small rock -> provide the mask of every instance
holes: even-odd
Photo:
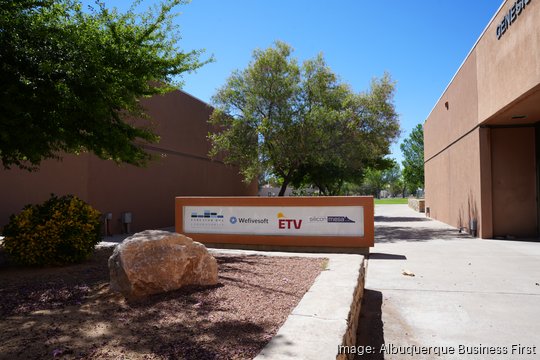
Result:
[[[59,349],[54,349],[52,353],[53,357],[55,357],[55,358],[60,356],[63,355],[64,351],[65,350]]]
[[[402,275],[413,277],[416,275],[412,272],[408,270],[403,270]]]

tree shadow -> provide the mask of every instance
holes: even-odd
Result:
[[[423,227],[415,228],[411,227],[381,226],[375,226],[375,243],[391,243],[404,241],[407,242],[421,242],[433,240],[454,240],[460,238],[473,238],[467,234],[459,233],[457,229],[449,228],[433,228]]]
[[[224,267],[239,267],[236,274],[241,280],[235,278],[232,271],[220,275],[218,284],[214,286],[187,286],[181,289],[135,301],[129,301],[109,289],[109,277],[107,260],[113,249],[100,249],[89,263],[61,268],[7,268],[0,270],[0,331],[2,338],[0,345],[1,358],[52,358],[55,353],[63,358],[106,359],[130,358],[130,354],[139,358],[144,356],[177,359],[254,358],[276,332],[289,313],[277,314],[277,307],[284,305],[275,299],[286,297],[291,310],[303,294],[297,282],[283,283],[281,275],[265,284],[262,280],[279,269],[282,260],[292,273],[288,278],[312,276],[303,260],[288,261],[274,258],[216,256],[221,273]],[[320,271],[320,263],[310,266]],[[255,270],[246,275],[245,268]],[[253,308],[245,313],[238,309]]]
[[[419,217],[413,217],[393,216],[375,216],[374,219],[375,222],[416,222],[433,221],[433,220],[429,218]]]
[[[72,356],[66,358],[107,359],[126,358],[123,351],[173,359],[222,359],[224,352],[254,357],[265,345],[270,340],[270,336],[265,336],[269,330],[270,324],[248,320],[200,321],[196,325],[192,322],[156,322],[161,316],[159,309],[148,308],[137,311],[137,315],[133,316],[133,307],[123,312],[108,310],[99,314],[86,314],[85,320],[81,320],[81,307],[71,307],[59,311],[35,314],[19,318],[9,318],[11,328],[3,331],[2,355],[6,358],[52,358],[55,352]],[[16,343],[12,342],[20,333],[26,331],[30,322],[34,335],[25,341]],[[132,326],[133,323],[147,324],[144,332]]]
[[[234,265],[247,265],[254,266],[262,261],[260,256],[256,255],[234,256],[236,255],[227,255],[223,256],[216,257],[220,273],[225,273],[238,271],[238,266]],[[242,271],[245,273],[252,273],[252,271],[242,266]]]
[[[369,260],[407,260],[407,257],[403,255],[394,254],[380,253],[371,253],[367,256]]]
[[[27,267],[8,262],[3,264],[0,269],[0,316],[15,315],[38,310],[52,310],[71,305],[78,305],[89,295],[92,289],[108,283],[109,279],[108,267],[104,265],[112,253],[112,248],[100,248],[95,251],[94,256],[84,263],[66,266],[42,267]],[[33,281],[38,273],[40,282]]]
[[[223,283],[218,283],[215,285],[188,285],[176,290],[150,295],[139,299],[135,298],[131,299],[126,299],[126,303],[133,308],[143,308],[155,306],[161,303],[180,299],[187,304],[192,305],[198,303],[198,297],[210,294],[214,290],[224,287]]]
[[[217,260],[217,261],[219,265],[232,264],[239,264],[237,263],[254,265],[258,263],[257,262],[258,258],[261,258],[261,256],[255,255],[244,255],[240,256],[232,255],[221,255],[215,259]]]
[[[384,339],[384,325],[382,319],[382,305],[383,297],[381,292],[369,289],[365,289],[363,294],[360,317],[357,332],[357,346],[367,347],[368,346],[373,347],[375,350],[373,354],[356,355],[354,359],[361,360],[384,360],[384,352],[379,351],[385,342]]]
[[[244,289],[255,288],[256,288],[268,294],[277,293],[288,295],[292,295],[292,292],[286,291],[281,290],[279,287],[268,287],[260,285],[250,281],[243,280],[236,278],[220,275],[220,278],[236,283],[238,288]]]

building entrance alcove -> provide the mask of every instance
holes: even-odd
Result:
[[[536,126],[532,124],[520,126],[499,126],[490,128],[491,146],[491,155],[493,238],[501,237],[522,239],[529,238],[536,238],[538,234],[538,185],[536,148],[538,144]]]

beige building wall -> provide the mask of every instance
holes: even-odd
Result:
[[[447,88],[435,106],[424,126],[424,132],[428,133],[427,137],[429,141],[425,141],[425,160],[427,161],[446,149],[474,128],[478,123],[478,101],[477,80],[476,76],[477,70],[476,57],[473,52],[464,63],[462,67],[453,80],[452,85]]]
[[[424,125],[425,141],[425,189],[426,207],[429,207],[430,216],[458,228],[469,228],[470,220],[474,219],[478,221],[481,209],[480,175],[479,171],[480,163],[479,130],[476,126],[478,121],[478,96],[476,76],[477,68],[476,57],[473,52],[467,59],[453,80],[452,85],[447,88]]]
[[[540,4],[536,1],[531,1],[502,36],[497,40],[496,29],[515,1],[505,1],[475,45],[424,123],[426,203],[432,217],[457,227],[469,227],[470,218],[477,218],[479,236],[486,238],[501,236],[532,237],[537,235],[538,207],[536,197],[537,186],[534,124],[540,122]]]
[[[458,228],[469,228],[470,219],[481,219],[481,206],[480,175],[477,170],[480,166],[479,145],[478,139],[480,130],[476,129],[451,147],[425,164],[426,178],[425,189],[426,207],[429,207],[430,216]],[[482,231],[480,225],[477,230]]]
[[[0,166],[0,226],[5,225],[8,221],[10,215],[21,210],[24,205],[32,203],[40,203],[48,199],[52,192],[58,195],[73,194],[77,194],[82,199],[88,201],[88,176],[87,155],[80,156],[67,156],[63,162],[51,160],[47,161],[45,166],[38,172],[30,172],[17,169],[5,170]]]
[[[496,30],[504,15],[516,1],[505,1],[501,8],[487,28],[474,49],[477,59],[478,97],[478,106],[479,110],[478,122],[483,122],[495,115],[521,96],[527,93],[540,83],[540,2],[536,0],[531,0],[525,8],[500,39],[497,39]]]
[[[150,152],[156,155],[156,159],[143,169],[130,165],[118,165],[113,162],[101,160],[93,155],[66,155],[62,161],[48,160],[42,163],[39,171],[30,173],[20,169],[0,170],[0,227],[7,223],[10,215],[20,211],[23,205],[40,203],[47,199],[52,192],[58,195],[74,194],[86,201],[103,213],[113,213],[112,228],[113,234],[122,232],[121,216],[122,212],[131,212],[134,216],[130,231],[174,226],[174,200],[176,196],[245,196],[257,194],[257,183],[245,184],[238,174],[238,169],[210,159],[207,155],[210,147],[207,137],[210,128],[207,122],[213,108],[180,90],[163,96],[154,97],[143,102],[149,114],[155,121],[155,132],[161,135],[161,143],[151,145]]]

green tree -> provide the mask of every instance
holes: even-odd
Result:
[[[423,129],[422,125],[418,124],[412,131],[408,138],[404,140],[400,147],[404,157],[403,163],[403,178],[409,192],[414,194],[418,188],[424,188],[424,152]]]
[[[259,50],[254,51],[254,59],[244,71],[235,71],[224,86],[214,95],[212,100],[215,105],[215,110],[211,117],[211,123],[216,124],[219,130],[209,136],[213,145],[210,155],[215,156],[221,151],[226,151],[225,158],[226,163],[238,165],[245,180],[249,182],[259,174],[268,172],[282,178],[284,188],[291,181],[294,172],[304,159],[296,144],[300,137],[301,126],[295,116],[298,110],[296,101],[299,95],[300,69],[296,61],[289,58],[291,51],[290,47],[282,43],[277,43],[275,48],[271,48],[265,51]]]
[[[178,50],[179,33],[172,21],[175,16],[172,11],[183,0],[168,0],[143,14],[134,13],[136,3],[125,13],[120,13],[115,9],[107,9],[101,1],[90,11],[84,12],[79,0],[0,0],[0,76],[2,87],[0,98],[0,157],[5,168],[16,166],[30,170],[36,168],[46,158],[59,158],[62,152],[73,153],[92,152],[100,158],[140,165],[146,163],[151,157],[140,145],[145,142],[155,142],[160,139],[152,131],[152,120],[147,118],[139,102],[141,98],[168,92],[181,85],[176,78],[184,72],[196,69],[205,63],[198,61],[201,51],[185,52]]]
[[[383,157],[389,154],[389,147],[391,143],[399,133],[399,127],[398,118],[393,105],[394,86],[389,75],[385,74],[381,79],[373,79],[369,91],[358,94],[350,92],[343,94],[335,104],[331,111],[324,113],[314,127],[319,131],[316,137],[316,146],[311,153],[312,156],[305,165],[304,181],[317,185],[323,195],[336,195],[344,193],[344,183],[360,183],[366,166],[382,170],[392,165]]]
[[[398,195],[404,196],[405,188],[401,167],[398,163],[394,161],[394,165],[390,168],[384,171],[383,176],[385,180],[387,188],[390,194],[394,197]]]
[[[399,125],[391,99],[395,88],[388,75],[374,80],[369,92],[356,94],[333,73],[320,55],[299,65],[291,56],[292,49],[287,45],[278,41],[273,48],[255,51],[253,60],[244,71],[235,71],[213,98],[216,109],[210,119],[218,130],[208,136],[213,144],[211,155],[215,156],[221,152],[225,152],[225,162],[239,166],[246,181],[251,181],[258,173],[270,173],[282,180],[280,194],[284,194],[287,184],[298,186],[313,184],[319,188],[321,194],[332,195],[340,192],[344,182],[352,180],[358,181],[365,166],[376,162],[388,153],[389,144],[399,134]]]
[[[370,194],[377,198],[380,198],[380,193],[384,188],[386,186],[386,182],[383,175],[383,170],[371,168],[367,168],[364,175],[364,187],[368,192]]]

